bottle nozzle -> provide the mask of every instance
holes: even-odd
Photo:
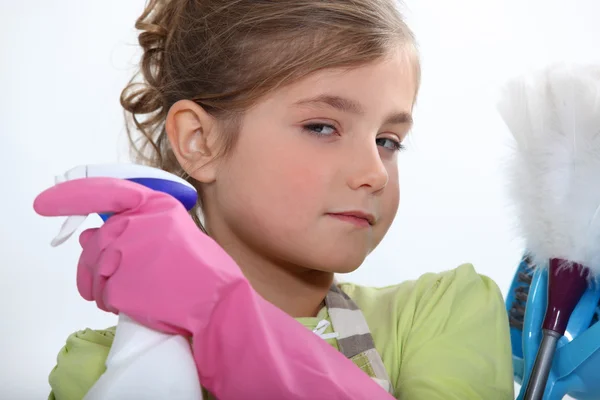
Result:
[[[77,216],[71,216],[66,219],[63,224],[59,232],[56,237],[52,240],[51,245],[52,247],[56,247],[66,242],[86,219],[88,217],[85,215],[81,215]]]

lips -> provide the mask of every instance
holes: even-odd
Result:
[[[329,215],[345,220],[349,222],[353,222],[361,224],[366,224],[370,226],[375,225],[376,219],[374,215],[366,212],[360,211],[346,211],[342,212],[329,213]]]

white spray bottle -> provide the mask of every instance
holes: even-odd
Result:
[[[84,400],[130,400],[134,399],[155,400],[202,400],[202,392],[189,340],[185,337],[160,333],[137,323],[125,315],[120,314],[114,340],[106,362],[106,371],[86,395]],[[177,199],[189,210],[197,203],[197,193],[195,188],[183,179],[162,170],[134,164],[108,164],[104,165],[86,165],[73,168],[61,176],[56,177],[57,184],[65,181],[93,177],[112,177],[133,181],[153,189],[169,193]],[[85,220],[87,216],[71,216],[66,220],[57,236],[52,242],[52,246],[57,246],[65,242]],[[100,215],[105,222],[109,215]]]

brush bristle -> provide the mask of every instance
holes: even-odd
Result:
[[[506,86],[498,106],[501,115],[515,139],[515,150],[510,167],[510,193],[515,203],[521,233],[537,265],[547,265],[549,258],[560,258],[589,267],[594,277],[600,276],[600,66],[572,66],[560,64],[511,81]]]

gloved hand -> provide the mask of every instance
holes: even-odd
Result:
[[[66,216],[96,213],[114,213],[101,228],[86,231],[79,237],[83,249],[78,266],[77,281],[79,292],[86,300],[95,301],[101,309],[117,313],[122,312],[143,325],[163,332],[191,336],[196,364],[202,385],[221,400],[239,400],[254,394],[264,399],[392,399],[389,394],[356,366],[324,341],[258,295],[251,287],[236,264],[217,243],[199,230],[182,205],[171,196],[128,181],[112,178],[88,178],[64,182],[45,191],[36,198],[34,205],[36,212],[45,216]]]

